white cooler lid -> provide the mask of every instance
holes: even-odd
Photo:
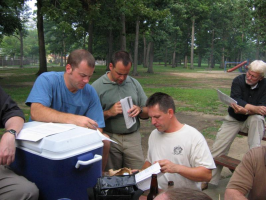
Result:
[[[97,131],[90,129],[77,126],[75,128],[67,131],[49,136],[46,137],[37,142],[28,141],[24,140],[16,140],[17,147],[29,152],[36,154],[40,156],[54,160],[59,160],[64,159],[78,155],[87,152],[94,150],[103,146],[102,140]],[[28,122],[24,124],[24,128],[33,127],[38,125],[43,124],[43,122]]]

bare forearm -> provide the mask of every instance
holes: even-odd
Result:
[[[211,170],[204,167],[198,167],[192,168],[181,165],[177,165],[176,168],[176,172],[184,177],[193,181],[202,182],[208,182],[210,181],[212,177],[212,173]]]
[[[253,114],[266,115],[266,107],[264,106],[255,106],[250,104],[246,104],[245,108],[249,111],[249,114]]]
[[[78,126],[94,129],[96,129],[93,127],[98,127],[98,126],[97,122],[91,119],[86,116],[76,115],[74,114],[61,112],[48,107],[44,106],[41,104],[37,103],[33,103],[31,106],[31,116],[32,120],[44,122],[63,123],[74,124]]]
[[[151,163],[147,161],[146,160],[143,166],[142,165],[142,170],[147,168],[151,166]]]
[[[12,117],[6,121],[5,126],[5,128],[6,130],[13,129],[18,133],[20,132],[22,128],[24,123],[24,119],[20,117],[16,116]]]
[[[31,116],[32,120],[37,121],[45,122],[64,123],[73,123],[72,120],[74,117],[74,115],[73,114],[60,112],[51,108],[41,105],[43,104],[37,103],[32,103],[31,108]]]
[[[107,110],[105,111],[104,112],[104,118],[105,120],[111,117],[112,117],[112,115],[110,111],[111,110]]]
[[[228,200],[247,200],[247,198],[243,195],[245,194],[243,194],[239,191],[235,189],[226,189],[225,194],[225,198],[223,199]]]

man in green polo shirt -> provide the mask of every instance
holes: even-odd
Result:
[[[92,85],[97,92],[104,112],[105,124],[104,132],[109,135],[111,139],[117,142],[119,144],[111,143],[110,152],[107,164],[106,170],[112,169],[116,170],[125,167],[136,169],[141,168],[144,163],[144,158],[141,143],[141,136],[139,131],[140,123],[139,118],[144,119],[148,119],[147,109],[145,106],[147,98],[139,82],[135,79],[129,76],[128,77],[132,64],[132,59],[129,53],[125,51],[118,51],[113,54],[111,62],[109,65],[109,71],[94,82]],[[120,100],[131,95],[133,106],[128,111],[130,117],[136,117],[136,123],[131,128],[127,129],[124,118]]]

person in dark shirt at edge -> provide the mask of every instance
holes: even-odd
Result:
[[[14,199],[29,200],[38,200],[39,195],[39,191],[35,184],[29,181],[23,176],[19,176],[9,169],[8,165],[9,165],[14,161],[16,149],[15,140],[22,128],[24,123],[24,115],[22,111],[6,92],[0,87],[0,128],[5,128],[0,143],[0,199],[9,199],[16,200]]]

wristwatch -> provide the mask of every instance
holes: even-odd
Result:
[[[4,132],[8,132],[15,136],[15,139],[17,137],[16,133],[17,133],[15,130],[11,129],[7,130]]]
[[[140,111],[139,113],[140,115],[143,111],[142,107],[140,107]]]

